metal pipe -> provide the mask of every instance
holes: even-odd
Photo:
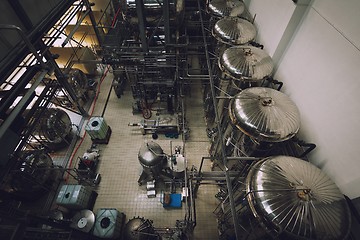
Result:
[[[238,219],[236,213],[235,205],[234,201],[230,175],[229,176],[226,158],[226,154],[224,145],[223,141],[220,141],[220,142],[223,164],[225,168],[225,175],[227,188],[229,196],[230,207],[233,221],[234,225],[235,235],[237,239],[240,239],[241,237],[238,221]],[[206,59],[207,66],[209,70],[212,69],[211,66],[207,43],[206,40],[205,29],[203,21],[202,12],[200,1],[201,0],[197,0],[198,9],[200,13],[199,15],[200,17],[201,28],[203,40]],[[209,78],[211,90],[212,99],[214,104],[217,102],[215,94],[214,83],[212,72],[213,71],[209,71]],[[219,121],[219,115],[218,111],[216,107],[214,107],[215,117],[217,125],[218,134],[220,139],[223,139],[223,135],[221,129],[222,131]]]
[[[187,163],[187,158],[183,155],[184,156],[185,166],[184,177],[184,181],[186,192],[185,198],[186,212],[188,212],[188,217],[191,221],[191,208],[189,206],[188,201],[188,197],[189,193],[191,196],[191,189],[190,185],[188,188],[188,185],[191,181],[188,182],[188,176],[187,167],[188,161]],[[192,207],[193,204],[193,203],[194,202],[190,201]],[[185,221],[187,220],[185,214]],[[184,155],[184,150],[183,153]]]
[[[256,161],[261,160],[261,158],[251,157],[227,157],[228,160],[235,160],[250,161]]]
[[[63,32],[66,27],[75,16],[79,10],[83,7],[83,6],[82,2],[81,4],[74,6],[76,5],[72,5],[73,7],[65,13],[65,14],[59,21],[62,25],[58,28],[55,27],[55,24],[52,28],[53,30],[50,29],[48,33],[50,37],[49,40],[50,41],[43,42],[48,46],[52,46],[56,39],[60,37],[61,34],[65,35]]]
[[[138,18],[139,25],[139,29],[141,42],[142,47],[144,51],[144,52],[148,52],[148,44],[145,31],[145,27],[146,21],[144,13],[144,4],[143,0],[135,0],[136,6],[136,10]]]
[[[156,26],[154,30],[148,40],[149,44],[151,42],[154,37],[156,33],[159,28],[161,21],[162,23],[163,17],[161,17]]]

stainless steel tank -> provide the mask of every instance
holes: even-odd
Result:
[[[234,201],[237,203],[235,207],[237,214],[238,228],[238,239],[266,239],[289,240],[303,240],[308,239],[337,240],[346,239],[349,234],[351,225],[351,215],[346,200],[334,182],[322,171],[314,165],[301,159],[287,156],[275,156],[260,160],[252,165],[248,172],[243,172],[240,177],[242,183],[234,188]],[[218,212],[220,234],[228,239],[235,239],[234,225],[228,201],[224,200]]]
[[[227,156],[249,156],[264,157],[270,155],[266,155],[272,148],[274,143],[282,142],[291,138],[297,133],[300,127],[300,114],[298,109],[294,102],[285,94],[271,88],[259,87],[254,87],[243,90],[232,99],[229,104],[228,111],[223,114],[220,119],[221,129],[223,136],[222,140],[217,137],[213,142],[211,148],[211,154],[216,157],[221,155],[221,141],[224,141],[225,150]]]
[[[86,75],[79,69],[74,68],[66,71],[64,72],[66,73],[68,77],[67,80],[70,84],[74,91],[75,91],[76,95],[79,99],[84,98],[88,87],[88,80]]]
[[[226,50],[229,46],[246,44],[253,40],[256,36],[257,31],[254,25],[248,21],[244,19],[237,17],[224,17],[216,22],[212,30],[212,34],[218,42],[216,49],[216,55],[220,57],[224,56],[224,51],[228,51]],[[242,83],[233,84],[234,79],[225,76],[229,74],[223,69],[226,69],[225,63],[219,65],[220,69],[217,74],[219,78],[219,82],[215,83],[216,89],[216,93],[219,97],[217,104],[218,113],[221,115],[228,104],[229,101],[226,97],[229,95],[234,95],[238,93],[240,89],[245,87]],[[213,118],[209,120],[213,123]],[[235,81],[239,81],[237,78]]]
[[[158,176],[161,171],[166,164],[167,159],[165,154],[164,153],[162,148],[156,143],[152,141],[150,142],[144,143],[141,147],[138,154],[138,158],[140,163],[143,168],[143,171],[148,174],[154,176]]]
[[[250,46],[236,46],[226,49],[223,53],[219,59],[219,65],[220,69],[224,71],[224,73],[230,77],[235,80],[244,81],[259,81],[271,75],[273,70],[274,65],[272,60],[270,56],[262,49]]]
[[[41,196],[41,193],[45,193],[52,182],[54,176],[51,169],[53,166],[53,162],[50,156],[43,151],[33,150],[35,151],[25,151],[21,153],[19,158],[18,163],[13,173],[11,180],[11,192],[26,199],[33,199]]]
[[[185,157],[181,154],[174,154],[168,158],[167,167],[170,171],[171,175],[176,178],[184,178],[185,174],[186,165],[185,161]]]
[[[235,16],[239,16],[244,12],[245,8],[245,6],[243,2],[239,0],[211,0],[208,6],[209,13],[214,16],[217,17]]]
[[[223,43],[228,44],[236,45],[245,44],[255,39],[257,33],[256,28],[253,24],[246,20],[238,17],[224,17],[216,22],[213,28],[212,34],[218,41]]]
[[[72,123],[70,118],[68,114],[64,111],[58,108],[50,108],[45,110],[42,116],[40,117],[38,126],[36,131],[42,141],[42,143],[51,149],[57,149],[65,146],[69,144],[72,138]]]
[[[239,130],[253,138],[257,139],[258,141],[275,142],[285,141],[293,137],[298,131],[300,127],[300,114],[298,109],[294,102],[285,94],[279,91],[270,88],[260,87],[256,87],[243,90],[231,100],[229,107],[229,115],[233,125],[235,125]]]
[[[274,238],[281,239],[345,239],[349,233],[351,225],[351,215],[345,199],[343,195],[334,182],[321,170],[314,165],[310,163],[297,158],[285,156],[277,156],[264,159],[256,163],[249,172],[246,179],[246,200],[248,205],[248,209],[265,232]]]

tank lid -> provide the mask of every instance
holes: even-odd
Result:
[[[219,60],[219,66],[225,73],[227,75],[235,79],[242,80],[248,80],[252,81],[261,80],[266,77],[271,75],[274,65],[272,60],[270,56],[262,49],[250,46],[236,46],[228,48],[224,51]]]
[[[265,159],[258,162],[254,165],[247,176],[246,183],[247,198],[252,212],[271,232],[278,236],[284,237],[284,239],[345,239],[349,233],[351,224],[350,211],[343,195],[333,181],[321,170],[314,165],[301,159],[287,156],[277,156]]]
[[[138,217],[132,219],[128,221],[124,228],[124,233],[125,239],[130,239],[128,240],[134,239],[138,240],[149,239],[149,236],[152,236],[154,231],[152,224],[152,221],[142,218]]]
[[[73,228],[83,232],[90,232],[93,227],[95,223],[95,217],[94,213],[90,210],[84,209],[86,210],[81,210],[76,213],[72,219],[72,223],[69,225]]]
[[[237,94],[234,99],[230,102],[229,111],[230,117],[232,122],[236,127],[249,136],[261,141],[270,142],[280,142],[291,138],[298,132],[300,125],[300,114],[296,105],[288,96],[281,92],[270,88],[260,87],[252,87],[244,90]]]
[[[256,29],[254,25],[248,21],[238,17],[226,17],[219,20],[215,23],[213,30],[213,34],[216,39],[221,42],[231,44],[243,44],[247,43],[251,41],[255,38],[256,34]]]
[[[209,4],[208,8],[209,8],[210,13],[214,15],[219,17],[232,16],[239,16],[244,12],[245,8],[245,7],[244,3],[239,0],[212,0]]]
[[[161,162],[164,158],[164,153],[162,149],[159,144],[156,143],[152,141],[150,142],[144,143],[141,147],[139,151],[138,156],[140,163],[146,166],[154,166]]]
[[[66,137],[70,133],[71,133],[72,128],[72,124],[71,120],[69,116],[64,110],[57,108],[49,108],[47,109],[46,109],[44,114],[40,119],[39,124],[40,132],[45,136],[47,141],[53,143],[62,143]]]

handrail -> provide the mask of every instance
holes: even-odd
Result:
[[[26,45],[33,54],[40,64],[40,65],[43,69],[47,69],[48,68],[46,64],[43,61],[41,57],[37,52],[35,47],[34,46],[30,41],[21,28],[15,25],[7,24],[0,24],[0,30],[6,29],[9,30],[14,30],[18,32],[20,36],[23,40]]]

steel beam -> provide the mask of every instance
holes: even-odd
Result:
[[[91,8],[91,5],[88,0],[83,0],[84,4],[86,5],[89,17],[92,25],[94,29],[94,31],[100,46],[102,46],[103,42],[103,37],[104,33],[100,34],[99,27],[98,29],[97,23],[94,16],[93,12]]]
[[[20,114],[23,109],[33,95],[33,94],[40,83],[48,72],[47,70],[43,70],[39,75],[29,90],[19,102],[2,124],[0,127],[0,139],[2,138],[7,130],[12,124],[15,120]]]
[[[0,101],[0,117],[6,118],[6,113],[14,102],[16,98],[20,96],[22,94],[24,94],[24,90],[26,86],[39,70],[40,69],[34,66],[30,66],[26,71],[11,88],[11,89],[6,92],[5,93],[2,97]]]
[[[67,1],[60,1],[58,5],[51,10],[44,18],[40,23],[30,30],[26,32],[26,35],[29,40],[31,44],[35,45],[52,26],[60,19],[73,3],[76,0],[71,0]],[[29,52],[29,50],[23,44],[19,44],[9,52],[8,56],[1,60],[0,71],[0,82],[5,80],[21,62],[24,58]],[[4,8],[3,11],[7,11]]]
[[[42,58],[37,52],[36,48],[35,48],[33,43],[29,40],[27,36],[20,27],[14,25],[0,24],[0,30],[6,29],[9,30],[13,30],[17,32],[19,34],[26,46],[29,50],[34,56],[42,68],[45,69],[47,68],[47,65],[43,62]]]
[[[69,34],[68,34],[66,38],[62,44],[62,47],[64,47],[69,41],[73,36],[81,24],[82,22],[85,18],[90,13],[91,9],[87,9],[85,13],[83,13],[82,17],[79,19],[78,19],[76,24]]]
[[[70,84],[66,79],[67,78],[66,76],[55,61],[52,55],[49,51],[45,51],[44,56],[47,60],[52,66],[54,70],[54,73],[57,79],[60,84],[69,95],[71,99],[76,106],[80,113],[84,116],[88,116],[88,114],[84,109],[79,103],[79,100],[74,90]]]

